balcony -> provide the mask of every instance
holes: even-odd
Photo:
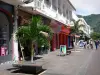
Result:
[[[33,2],[35,0],[0,0],[7,3],[8,3],[12,5],[15,5],[26,4]]]

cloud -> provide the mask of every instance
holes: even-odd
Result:
[[[76,9],[76,12],[79,14],[83,15],[96,14],[100,14],[100,1],[98,0],[70,0],[72,4],[73,4]]]

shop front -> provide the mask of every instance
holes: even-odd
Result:
[[[59,40],[59,45],[66,45],[66,48],[69,48],[69,45],[71,45],[70,36],[69,38],[70,28],[69,28],[66,26],[65,28],[64,24],[61,28],[60,34],[59,37],[60,37]]]
[[[12,16],[13,12],[13,6],[10,5],[0,1],[0,63],[1,63],[12,60],[12,51],[13,53],[12,49],[13,51],[12,40],[12,35],[11,35],[13,32],[13,26],[12,22],[13,22]]]
[[[51,20],[50,27],[52,28],[54,35],[53,33],[53,37],[51,43],[51,51],[56,51],[54,50],[59,49],[60,44],[59,41],[60,43],[59,38],[61,37],[59,37],[62,25],[63,24],[59,22],[54,20]]]

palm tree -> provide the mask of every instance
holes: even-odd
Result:
[[[23,61],[24,59],[24,55],[23,50],[25,45],[27,45],[27,42],[26,41],[30,39],[29,31],[29,27],[27,26],[21,26],[23,27],[19,27],[16,33],[17,38],[19,42],[21,50]]]
[[[32,17],[32,21],[30,22],[30,24],[27,25],[27,26],[23,26],[19,28],[16,34],[17,34],[17,37],[20,42],[21,46],[24,46],[25,44],[27,44],[26,42],[28,40],[30,41],[30,44],[27,45],[31,45],[31,62],[33,62],[33,57],[34,57],[34,45],[37,41],[41,46],[42,44],[47,44],[48,42],[47,38],[48,38],[48,36],[53,36],[51,35],[52,34],[51,28],[48,26],[47,25],[43,25],[41,21],[41,17],[40,16],[34,16],[34,17]],[[44,35],[47,34],[48,36]],[[43,39],[41,40],[41,39]]]
[[[73,20],[74,25],[75,26],[71,27],[71,33],[74,34],[79,34],[80,30],[79,30],[81,26],[82,25],[79,25],[80,20],[77,21]]]
[[[74,25],[75,26],[71,27],[71,34],[78,35],[83,34],[83,32],[84,31],[80,30],[80,27],[84,26],[79,24],[80,20],[80,19],[77,21],[73,20]],[[77,38],[75,36],[75,45],[77,42]],[[74,45],[74,47],[75,47],[75,46]]]

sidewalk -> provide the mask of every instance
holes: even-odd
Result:
[[[80,73],[84,68],[85,67],[89,57],[90,57],[91,53],[95,50],[85,50],[82,48],[78,48],[78,46],[75,52],[74,48],[72,52],[70,55],[62,56],[58,56],[59,54],[59,50],[53,51],[55,52],[49,52],[48,54],[42,55],[37,56],[39,57],[43,57],[35,61],[36,64],[41,64],[43,65],[43,69],[47,69],[46,70],[43,74],[40,75],[80,75]],[[3,64],[5,65],[0,65],[0,75],[33,75],[31,74],[26,74],[18,72],[19,73],[15,72],[16,73],[11,73],[13,69],[11,71],[6,69],[10,69],[12,68],[12,64]]]
[[[46,69],[48,69],[41,75],[79,75],[79,73],[83,68],[84,70],[85,65],[86,67],[86,62],[87,62],[89,57],[91,54],[93,50],[85,50],[82,48],[78,48],[78,46],[75,52],[73,48],[73,50],[71,54],[66,56],[58,56],[59,54],[59,50],[52,52],[51,52],[48,54],[41,56],[39,57],[44,57],[40,59],[35,61],[35,63],[39,64],[40,63],[44,63],[43,68]]]

